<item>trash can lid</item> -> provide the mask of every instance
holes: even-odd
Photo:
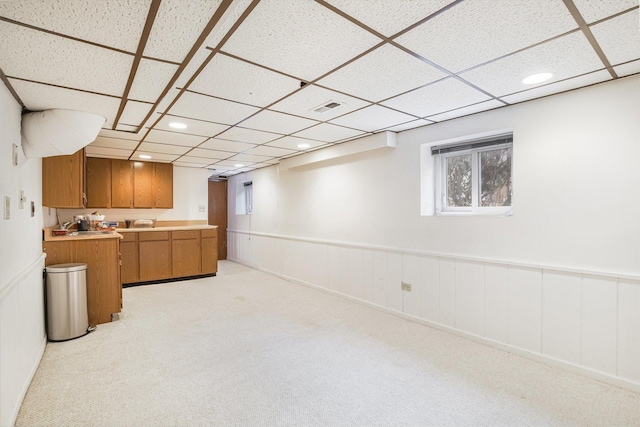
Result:
[[[87,270],[87,263],[66,263],[64,264],[58,264],[47,266],[46,269],[47,273],[64,273],[69,272]]]

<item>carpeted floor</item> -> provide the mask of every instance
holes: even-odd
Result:
[[[541,364],[488,347],[238,265],[222,261],[218,277],[124,289],[124,308],[120,321],[102,325],[91,335],[64,343],[49,343],[16,421],[21,426],[347,426],[508,425],[640,425],[640,395]]]

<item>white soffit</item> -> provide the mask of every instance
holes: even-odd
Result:
[[[194,44],[221,3],[221,0],[163,0],[156,16],[144,53],[147,56],[169,60],[176,62],[182,62]]]
[[[324,142],[294,137],[290,136],[287,136],[271,142],[265,145],[275,147],[286,148],[292,150],[300,150],[302,151],[310,149],[321,146],[327,144]],[[301,148],[297,146],[301,144],[307,144],[310,146],[307,148]]]
[[[413,0],[409,1],[387,0],[368,1],[340,0],[327,0],[327,2],[346,13],[352,16],[365,25],[386,36],[391,36],[423,19],[452,2],[452,0]]]
[[[577,28],[577,24],[562,1],[554,0],[512,0],[499,2],[470,0],[462,2],[395,40],[402,45],[452,72],[457,72],[504,55]]]
[[[179,67],[173,64],[150,60],[142,58],[141,60],[128,96],[129,99],[151,102],[155,103]]]
[[[268,142],[280,137],[281,135],[273,133],[259,131],[257,130],[234,127],[217,136],[218,139],[256,144],[260,144]]]
[[[278,157],[289,155],[293,153],[294,151],[287,149],[268,146],[259,146],[243,153],[243,154],[247,154],[252,155],[252,154],[265,156]]]
[[[525,77],[544,72],[553,72],[552,80],[544,83],[565,79],[604,68],[603,64],[582,32],[576,32],[551,41],[461,74],[461,77],[497,96],[502,96],[531,88],[531,85],[525,85],[522,81]],[[572,55],[565,54],[572,51]]]
[[[133,61],[133,56],[98,47],[15,25],[3,23],[0,27],[0,51],[3,57],[12,59],[1,64],[5,76],[15,77],[110,95],[122,96]]]
[[[369,48],[380,42],[378,38],[312,0],[285,1],[262,0],[222,48],[225,51],[307,81],[313,80]]]
[[[162,162],[171,162],[177,159],[180,155],[148,152],[139,150],[137,150],[132,154],[131,160],[139,161]],[[143,159],[139,157],[142,155],[152,157],[149,159]]]
[[[309,84],[299,91],[274,105],[268,108],[271,110],[278,111],[321,121],[326,121],[338,116],[369,105],[370,103],[350,96],[344,95],[328,89]],[[314,111],[314,109],[330,102],[336,102],[341,104],[340,106],[321,113]]]
[[[223,160],[235,154],[228,152],[213,150],[209,150],[201,148],[196,148],[188,153],[188,156],[193,157],[198,157],[206,159]]]
[[[132,154],[132,150],[126,150],[113,148],[99,147],[90,145],[86,147],[86,152],[87,156],[92,157],[100,157],[113,158],[126,159]]]
[[[248,116],[258,111],[259,108],[223,100],[207,96],[186,92],[185,91],[168,113],[175,115],[187,117],[224,124],[234,125]]]
[[[154,143],[146,142],[142,142],[138,148],[138,150],[147,152],[152,153],[160,153],[167,154],[180,155],[184,154],[191,149],[190,147],[165,144]]]
[[[87,1],[83,0],[21,0],[0,2],[0,15],[23,23],[50,30],[62,34],[135,53],[140,39],[152,0]]]
[[[505,106],[502,102],[495,100],[488,100],[490,101],[481,102],[477,104],[465,107],[442,113],[428,117],[428,119],[433,121],[438,122],[450,119],[464,116],[487,110],[493,109]]]
[[[299,81],[283,75],[218,53],[188,88],[192,91],[199,92],[235,101],[263,107],[276,101],[299,87]]]
[[[124,124],[138,126],[141,124],[148,113],[153,106],[152,104],[137,102],[128,100],[119,121],[119,124]]]
[[[638,6],[638,0],[573,0],[578,10],[587,23],[588,24],[629,9]]]
[[[256,146],[253,144],[241,142],[216,139],[215,138],[208,140],[199,146],[201,148],[224,151],[232,153],[245,151]]]
[[[447,77],[446,74],[409,54],[391,45],[387,44],[373,51],[317,82],[320,85],[355,95],[370,101],[376,102],[413,89],[436,80]]]
[[[98,136],[95,141],[93,141],[88,147],[94,147],[113,148],[127,150],[131,151],[135,149],[138,145],[138,141],[134,140],[105,137],[103,136]]]
[[[626,76],[638,73],[640,73],[640,60],[634,61],[618,66],[614,67],[614,70],[618,76],[623,77],[621,76]]]
[[[216,123],[190,119],[168,115],[165,115],[154,128],[155,129],[170,131],[194,135],[212,137],[224,131],[229,128],[229,126]],[[181,123],[187,125],[187,128],[183,129],[176,129],[169,126],[169,124],[174,122]]]
[[[196,146],[205,141],[208,137],[190,135],[173,132],[163,131],[154,129],[150,131],[148,135],[145,137],[145,141],[185,146],[192,147]]]
[[[326,142],[335,142],[346,138],[355,137],[363,134],[362,131],[334,125],[327,123],[323,123],[308,129],[306,129],[293,135],[295,137],[306,138]]]
[[[356,111],[332,120],[331,123],[359,129],[363,131],[372,132],[381,129],[415,120],[415,117],[377,105],[372,106]]]
[[[615,18],[611,19],[591,27],[591,30],[610,63],[615,65],[640,58],[640,13],[638,9]]]
[[[254,129],[277,133],[283,135],[289,134],[312,126],[318,123],[317,121],[267,110],[265,110],[242,122],[241,126]],[[221,134],[220,138],[225,138]]]
[[[57,108],[74,110],[97,114],[106,118],[107,122],[102,126],[107,127],[112,126],[120,104],[120,99],[113,97],[92,94],[79,91],[66,89],[13,79],[9,79],[10,83],[17,92],[27,108],[32,111],[38,111]]]

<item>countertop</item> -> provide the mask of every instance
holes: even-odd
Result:
[[[167,231],[191,230],[212,229],[217,229],[217,226],[203,224],[201,225],[196,225],[174,226],[163,226],[151,228],[142,227],[138,228],[117,228],[116,231],[118,233],[141,232]]]
[[[87,235],[76,235],[54,236],[52,230],[58,227],[45,227],[43,230],[43,241],[48,242],[56,241],[57,242],[77,240],[103,239],[122,238],[122,235],[116,231],[103,234]]]

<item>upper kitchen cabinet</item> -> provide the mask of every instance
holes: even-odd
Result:
[[[132,208],[134,191],[133,186],[133,162],[126,160],[111,159],[111,208]]]
[[[111,195],[112,197],[111,184],[111,159],[89,157],[86,161],[87,201],[86,208],[107,208],[112,206]]]
[[[71,155],[48,157],[42,159],[42,205],[51,208],[84,208],[86,200],[85,185],[85,165],[86,159],[85,150],[82,149]]]
[[[173,165],[168,163],[155,163],[155,183],[154,187],[155,197],[155,208],[173,208]]]
[[[148,162],[140,162],[136,161],[134,164],[134,208],[151,208],[155,207],[155,167],[154,163]]]

